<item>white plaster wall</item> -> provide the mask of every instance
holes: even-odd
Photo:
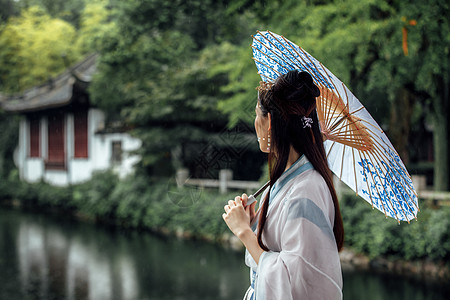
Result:
[[[132,174],[134,170],[134,165],[139,162],[141,158],[137,155],[133,155],[131,152],[136,150],[140,148],[142,144],[142,141],[138,139],[133,137],[127,133],[121,133],[116,136],[112,136],[109,145],[110,153],[112,148],[112,142],[118,140],[122,141],[122,163],[118,166],[114,166],[114,170],[120,178],[123,178],[130,174]],[[111,158],[112,153],[110,155],[110,162]]]
[[[103,171],[111,168],[122,178],[133,172],[135,163],[139,162],[140,157],[134,155],[130,155],[130,151],[137,150],[142,144],[140,140],[132,137],[127,133],[104,133],[96,134],[97,131],[104,128],[105,120],[105,115],[101,110],[95,109],[90,109],[88,115],[88,125],[89,139],[88,143],[89,159],[80,159],[70,158],[69,166],[70,170],[70,179],[72,183],[78,183],[91,179],[92,172],[97,171]],[[112,166],[112,141],[121,141],[123,153],[122,164],[118,166]]]
[[[98,139],[97,141],[99,146],[96,148],[97,154],[98,159],[95,165],[100,169],[106,169],[112,167],[114,172],[121,178],[123,178],[128,175],[132,173],[134,169],[134,164],[140,161],[140,157],[136,155],[131,155],[130,151],[131,152],[138,149],[142,144],[140,140],[133,137],[127,133],[111,133],[107,134],[101,134],[97,135]],[[116,165],[112,166],[112,143],[116,141],[121,141],[122,145],[122,162],[120,165]]]
[[[44,165],[43,159],[39,158],[27,158],[27,159],[25,163],[27,172],[26,175],[26,180],[29,182],[37,182],[41,180],[43,175]]]
[[[65,186],[69,184],[69,182],[68,173],[64,170],[46,170],[44,174],[44,179],[47,183],[58,186]]]
[[[92,161],[91,165],[93,170],[107,170],[110,166],[109,160],[111,149],[108,147],[109,145],[105,134],[95,134],[96,131],[104,128],[105,120],[105,114],[101,111],[97,109],[91,109],[89,112],[89,134],[90,138],[89,143],[90,143],[89,156]]]
[[[90,163],[90,161],[85,159],[74,159],[69,162],[70,174],[70,182],[73,183],[79,183],[90,179],[92,174],[92,169]]]
[[[96,134],[97,131],[104,128],[105,119],[105,115],[100,109],[89,109],[88,116],[88,159],[74,158],[74,119],[72,114],[68,114],[65,119],[66,141],[65,139],[66,162],[67,170],[45,170],[44,162],[47,157],[47,150],[48,138],[47,136],[48,124],[46,117],[41,119],[41,158],[32,158],[28,157],[28,146],[29,141],[28,136],[29,126],[28,122],[24,117],[21,121],[19,129],[19,144],[15,154],[16,164],[20,171],[21,178],[29,182],[35,182],[42,179],[51,184],[62,186],[72,183],[79,183],[90,179],[93,171],[100,171],[112,168],[121,179],[134,172],[134,165],[140,161],[140,157],[136,155],[131,155],[131,152],[138,149],[143,144],[140,140],[133,137],[127,133],[120,133]],[[112,166],[112,143],[115,141],[121,141],[122,145],[122,164]]]

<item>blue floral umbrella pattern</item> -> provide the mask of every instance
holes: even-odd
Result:
[[[282,36],[269,31],[259,32],[252,38],[253,57],[262,80],[266,82],[274,82],[278,76],[292,70],[308,71],[321,91],[321,95],[317,99],[317,111],[324,140],[324,144],[330,169],[337,176],[360,196],[387,216],[394,218],[398,221],[408,221],[416,217],[419,210],[417,194],[415,190],[410,176],[399,156],[383,131],[365,108],[344,84],[317,60],[303,49]]]

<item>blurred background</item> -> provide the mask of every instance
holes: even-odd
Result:
[[[418,220],[407,224],[388,219],[337,181],[346,235],[345,250],[341,253],[344,275],[344,299],[442,299],[449,293],[450,227],[449,127],[450,77],[450,6],[447,0],[407,1],[363,0],[258,1],[64,0],[0,0],[0,270],[0,299],[240,299],[249,284],[248,270],[243,261],[243,247],[231,236],[221,217],[224,202],[243,192],[251,193],[267,180],[266,156],[259,151],[253,124],[259,76],[252,58],[251,37],[258,30],[269,30],[283,35],[309,52],[345,83],[385,131],[413,178],[419,198]]]

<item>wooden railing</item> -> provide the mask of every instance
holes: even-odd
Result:
[[[416,189],[419,198],[431,203],[434,207],[446,206],[450,206],[450,192],[446,191],[435,191],[430,187],[426,185],[426,177],[422,175],[413,175],[412,177],[413,183]]]
[[[176,181],[179,187],[186,185],[196,186],[204,188],[219,188],[220,193],[225,193],[230,189],[234,189],[244,191],[249,194],[253,193],[263,185],[263,183],[256,181],[243,181],[233,180],[233,174],[231,170],[225,169],[219,171],[219,179],[194,179],[189,177],[189,173],[185,168],[177,171]],[[412,176],[413,183],[420,199],[430,202],[434,207],[446,206],[450,206],[450,192],[434,191],[426,185],[426,180],[425,176],[417,175]],[[335,187],[338,195],[347,194],[354,194],[354,192],[344,184],[335,176]]]
[[[182,169],[177,171],[176,180],[178,187],[182,187],[184,185],[191,185],[200,187],[205,188],[219,188],[220,193],[226,193],[230,189],[235,189],[245,191],[250,194],[260,188],[263,184],[257,181],[245,181],[233,180],[233,174],[231,170],[225,169],[219,171],[219,179],[194,179],[189,177],[189,173],[186,169]]]

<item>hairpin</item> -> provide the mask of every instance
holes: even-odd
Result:
[[[313,122],[312,118],[309,118],[305,116],[304,115],[301,119],[303,124],[303,128],[309,127],[310,129],[311,127],[311,125]]]
[[[267,91],[271,89],[273,87],[274,83],[272,82],[268,82],[260,81],[260,87],[259,85],[256,89],[259,91]]]

